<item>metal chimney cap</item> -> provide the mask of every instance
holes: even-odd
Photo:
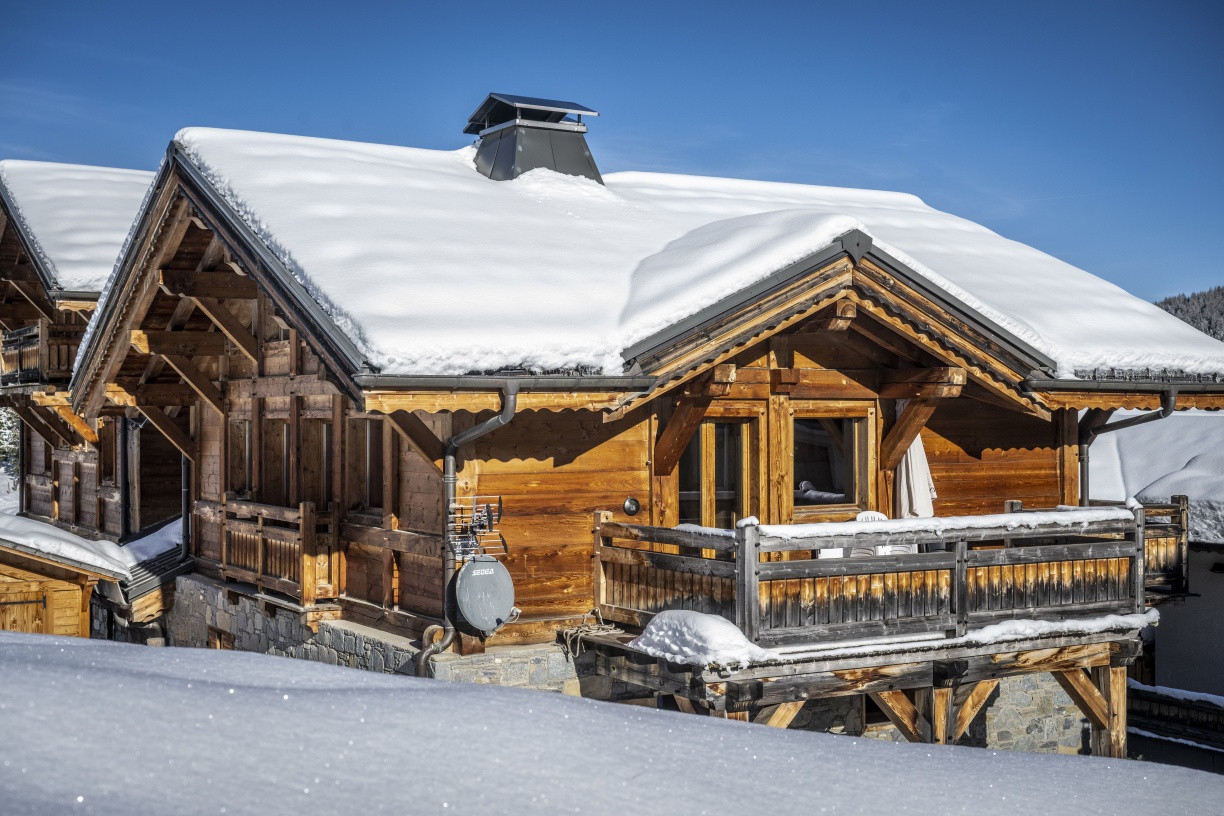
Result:
[[[598,112],[580,104],[566,101],[491,92],[469,118],[468,123],[463,132],[467,134],[477,135],[484,129],[517,119],[556,123],[571,114],[581,117],[582,115],[599,116]]]

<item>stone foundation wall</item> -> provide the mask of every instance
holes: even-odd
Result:
[[[323,621],[317,633],[301,623],[297,615],[288,610],[266,614],[254,598],[230,594],[236,602],[228,601],[225,584],[197,575],[177,577],[176,602],[168,617],[167,641],[171,646],[216,647],[278,655],[379,672],[415,675],[415,656],[420,649],[409,639],[347,621]],[[463,656],[447,653],[433,659],[434,678],[447,681],[491,684],[578,694],[579,684],[576,670],[559,645],[546,644],[517,647],[496,647],[482,654]]]

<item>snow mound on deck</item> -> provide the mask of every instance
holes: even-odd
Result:
[[[1060,376],[1101,367],[1224,373],[1224,345],[1106,281],[964,219],[934,210],[912,195],[886,192],[652,173],[612,173],[605,185],[540,169],[512,181],[492,181],[474,170],[471,148],[452,152],[192,127],[175,136],[184,153],[237,214],[281,260],[306,292],[381,373],[397,375],[454,374],[519,367],[530,370],[579,369],[612,375],[623,373],[622,350],[763,279],[857,227],[928,283],[1053,360]]]
[[[0,514],[0,541],[23,546],[55,561],[72,565],[79,565],[113,577],[130,578],[129,566],[115,554],[116,545],[108,541],[90,541],[49,524],[13,515]]]
[[[109,277],[153,177],[152,172],[21,160],[0,160],[0,181],[23,226],[23,232],[61,288],[70,291],[99,292]]]
[[[1190,536],[1192,540],[1203,542],[1224,542],[1224,449],[1218,448],[1209,452],[1196,455],[1189,459],[1184,466],[1155,480],[1137,493],[1136,497],[1142,502],[1166,502],[1174,495],[1186,495],[1191,498],[1190,519]],[[1187,440],[1193,446],[1195,442]]]
[[[672,610],[658,613],[648,624],[642,634],[630,642],[627,646],[654,656],[675,662],[698,666],[740,664],[781,659],[780,655],[751,643],[733,623],[719,616],[684,610]]]

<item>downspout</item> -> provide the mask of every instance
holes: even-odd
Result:
[[[451,521],[455,503],[457,479],[456,472],[457,452],[463,445],[475,440],[509,423],[516,411],[519,383],[509,379],[502,388],[502,409],[499,414],[472,428],[450,437],[445,446],[443,472],[443,494],[445,518],[443,532],[443,626],[428,626],[423,635],[423,647],[416,657],[416,677],[432,676],[431,663],[433,656],[447,649],[453,642],[456,634],[455,623],[456,612],[451,599],[450,584],[456,570],[456,562],[451,533]],[[434,644],[429,642],[440,628],[443,632],[443,638]]]
[[[187,560],[191,528],[190,522],[191,462],[185,455],[181,455],[181,531],[182,539],[180,544],[179,561]]]
[[[18,419],[19,445],[18,471],[20,478],[18,501],[18,516],[24,516],[26,511],[26,492],[28,485],[28,478],[26,446],[28,441],[25,421]]]
[[[1095,429],[1085,428],[1080,430],[1078,442],[1080,497],[1080,506],[1089,505],[1090,487],[1090,447],[1095,438],[1103,434],[1166,418],[1172,414],[1176,408],[1178,389],[1174,387],[1162,392],[1160,409],[1137,416],[1105,424]]]
[[[126,541],[131,533],[130,504],[130,476],[129,472],[130,462],[129,456],[130,432],[129,419],[124,418],[118,424],[119,435],[118,470],[118,478],[120,513],[120,522],[119,541]]]

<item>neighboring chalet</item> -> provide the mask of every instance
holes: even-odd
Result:
[[[1052,674],[1091,722],[1097,754],[1125,755],[1125,667],[1137,655],[1149,592],[1184,590],[1178,533],[1126,508],[1080,508],[1079,444],[1119,406],[1153,410],[1224,406],[1224,346],[1096,277],[903,194],[649,173],[599,174],[583,136],[590,110],[574,104],[492,94],[467,123],[478,147],[448,152],[222,130],[184,129],[171,145],[88,337],[72,383],[72,409],[86,421],[135,410],[189,461],[191,588],[174,611],[174,642],[299,654],[337,662],[460,677],[495,647],[499,666],[531,655],[519,684],[547,685],[539,655],[564,632],[586,643],[585,667],[686,708],[786,725],[808,704],[841,713],[836,728],[861,733],[878,714],[911,740],[956,741],[989,706],[1006,708],[1008,678]],[[648,656],[624,644],[660,610],[690,609],[728,617],[751,641],[786,653],[753,665],[696,667]],[[490,590],[490,618],[466,602],[462,581],[499,572],[477,557],[498,559],[513,580],[513,606]],[[369,657],[377,641],[428,644],[413,660],[397,647]],[[592,608],[631,631],[623,635],[590,625]],[[1024,743],[985,735],[982,742],[1052,749],[1066,742]],[[854,522],[867,510],[896,520]],[[605,694],[611,683],[588,681],[588,693]]]
[[[0,163],[0,322],[3,331],[3,367],[0,373],[0,405],[11,409],[22,419],[20,514],[49,523],[88,539],[126,540],[181,515],[180,462],[176,450],[156,430],[128,422],[121,411],[109,411],[87,423],[70,409],[67,388],[81,340],[153,176],[150,172],[8,159]],[[162,588],[183,560],[177,552],[123,574],[122,592],[106,591],[125,623],[148,624],[162,615]],[[13,549],[0,531],[0,551]]]

